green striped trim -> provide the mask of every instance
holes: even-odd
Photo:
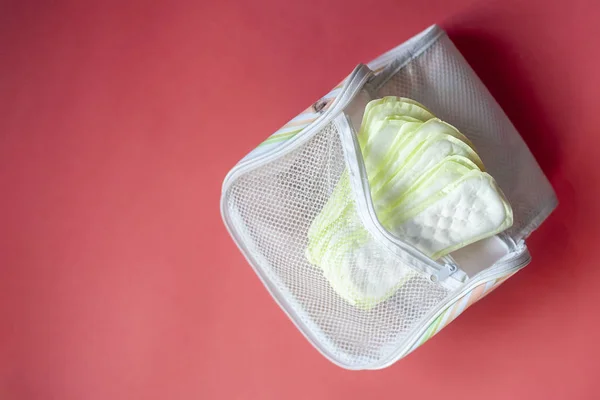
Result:
[[[265,145],[269,144],[276,143],[290,139],[299,133],[303,128],[301,128],[296,131],[289,132],[281,134],[276,134],[271,136],[264,141],[260,144],[259,143],[259,147]]]
[[[419,346],[423,344],[423,343],[431,338],[435,333],[436,332],[439,325],[443,319],[445,315],[448,310],[447,311],[441,314],[430,326],[422,337],[420,341],[419,342]]]

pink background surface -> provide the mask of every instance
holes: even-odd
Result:
[[[90,6],[91,2],[1,2],[0,17],[0,399],[12,399],[598,399],[600,367],[599,266],[600,172],[597,159],[600,143],[600,8],[596,1],[361,1],[309,1],[297,2],[165,2],[161,5],[127,2]],[[327,91],[353,69],[437,21],[443,25],[519,129],[557,190],[562,205],[529,242],[534,262],[406,359],[383,371],[351,372],[335,367],[313,349],[271,299],[224,230],[218,208],[221,181],[234,163],[272,132]]]

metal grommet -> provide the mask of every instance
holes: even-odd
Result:
[[[437,275],[433,274],[431,274],[430,277],[429,277],[431,281],[435,283],[438,282],[438,278]]]

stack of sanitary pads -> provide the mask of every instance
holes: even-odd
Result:
[[[454,127],[436,118],[426,107],[409,98],[386,97],[371,102],[367,105],[358,137],[368,177],[372,201],[379,221],[390,233],[432,258],[437,259],[471,243],[499,233],[512,225],[512,209],[491,175],[486,173],[482,162],[470,141]],[[371,247],[367,231],[356,219],[355,204],[347,199],[352,198],[348,174],[344,172],[324,207],[311,224],[308,234],[307,259],[314,265],[320,268],[338,294],[352,304],[365,308],[369,308],[388,298],[410,278],[404,273],[396,273],[391,260],[377,260],[378,254]]]

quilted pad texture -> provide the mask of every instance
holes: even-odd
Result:
[[[386,224],[392,232],[425,253],[437,258],[478,240],[491,236],[508,228],[512,222],[512,211],[498,189],[492,177],[488,174],[475,171],[462,180],[444,189],[443,193],[435,196],[431,205],[427,205],[425,209],[414,216],[399,224],[393,222]]]

